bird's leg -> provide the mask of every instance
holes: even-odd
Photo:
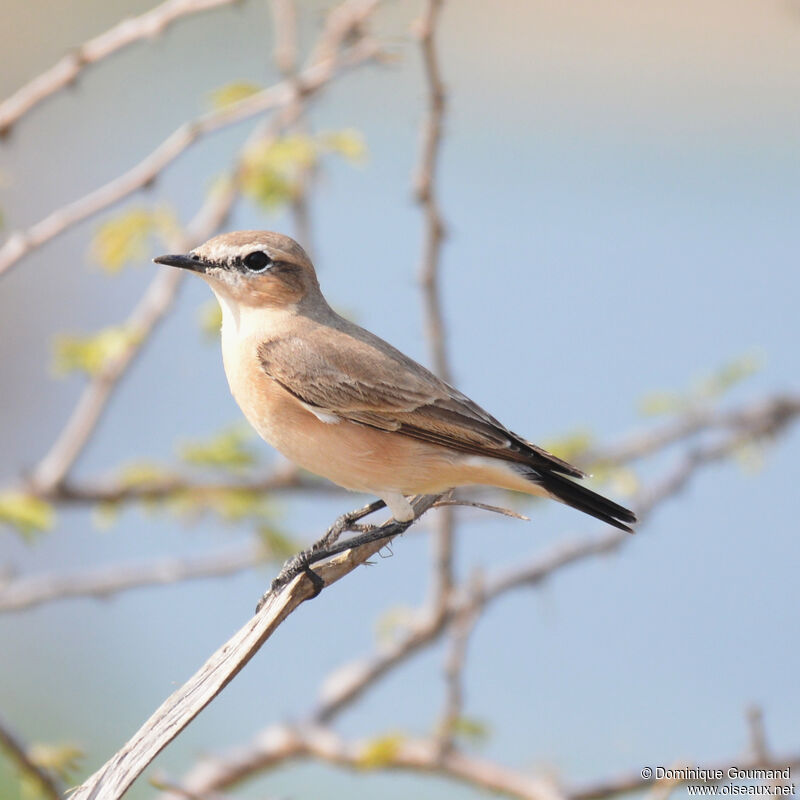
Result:
[[[325,534],[309,548],[293,556],[285,562],[279,574],[272,582],[269,591],[274,591],[283,586],[301,572],[305,573],[312,582],[315,591],[312,597],[316,597],[322,590],[325,584],[321,577],[311,569],[310,564],[314,561],[322,560],[325,556],[319,556],[324,553],[337,541],[341,534],[348,530],[358,529],[363,536],[368,530],[363,526],[356,526],[357,522],[372,513],[384,507],[384,500],[378,500],[360,509],[355,510],[342,515],[331,525]],[[256,608],[256,613],[261,609],[270,592],[266,592],[261,598]]]

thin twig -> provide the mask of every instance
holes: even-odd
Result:
[[[509,797],[531,800],[565,800],[554,783],[498,764],[483,758],[454,749],[442,755],[437,740],[398,737],[387,756],[373,765],[369,759],[373,744],[370,740],[346,741],[328,727],[311,725],[303,726],[276,725],[264,730],[254,748],[234,754],[224,763],[224,774],[218,771],[222,766],[209,761],[205,775],[202,764],[193,775],[179,784],[182,790],[203,795],[213,785],[231,786],[256,774],[292,760],[311,759],[351,769],[383,771],[404,771],[437,775],[465,784]],[[162,800],[172,800],[180,796],[167,793]]]
[[[151,563],[135,564],[121,564],[72,572],[33,575],[7,580],[0,579],[0,613],[26,609],[57,600],[80,597],[107,599],[122,592],[155,585],[165,585],[183,581],[223,577],[248,569],[264,561],[268,554],[262,546],[249,546],[197,557],[160,559]]]
[[[167,0],[138,17],[124,19],[102,34],[87,41],[67,54],[50,68],[20,88],[11,96],[0,104],[0,136],[6,135],[14,124],[26,113],[44,100],[65,87],[72,86],[86,67],[102,60],[125,47],[143,39],[152,39],[163,33],[166,28],[179,18],[238,2],[238,0]]]
[[[636,772],[570,789],[561,787],[553,781],[454,748],[441,755],[437,740],[399,737],[376,764],[370,760],[373,742],[369,740],[348,741],[326,726],[275,725],[264,730],[251,749],[235,751],[223,762],[213,758],[201,764],[180,784],[180,792],[202,797],[220,787],[229,787],[290,761],[299,759],[314,760],[350,769],[381,771],[407,771],[418,774],[433,774],[519,800],[600,800],[653,787],[653,783]],[[697,769],[722,770],[724,775],[731,767],[775,769],[795,768],[800,762],[800,754],[791,754],[783,758],[772,758],[765,762],[737,758],[714,764],[698,765]],[[182,795],[168,793],[161,800],[172,800]],[[679,780],[679,786],[691,781]]]
[[[448,382],[452,380],[446,349],[444,325],[440,299],[439,268],[444,229],[435,186],[442,139],[442,122],[445,109],[445,95],[440,73],[435,37],[443,0],[426,0],[422,16],[416,23],[427,89],[427,111],[422,125],[420,154],[414,181],[416,199],[424,214],[425,228],[419,274],[419,279],[422,292],[426,330],[433,368],[439,377]],[[446,507],[436,520],[434,533],[433,584],[432,600],[442,611],[453,584],[453,543],[455,516],[453,509]]]
[[[56,778],[47,770],[36,764],[29,754],[28,749],[1,717],[0,720],[0,749],[4,750],[23,774],[34,780],[45,796],[51,800],[61,800],[63,791]]]
[[[466,660],[468,642],[475,625],[479,618],[480,598],[482,591],[482,579],[480,573],[475,572],[466,590],[471,597],[454,617],[450,629],[450,642],[445,661],[446,698],[437,733],[437,738],[441,757],[454,749],[458,723],[461,717],[464,703],[463,673]]]

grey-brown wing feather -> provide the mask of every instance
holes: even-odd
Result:
[[[286,336],[264,342],[259,346],[258,355],[262,367],[269,376],[305,404],[356,423],[387,431],[391,431],[469,454],[492,457],[527,465],[539,471],[584,477],[580,470],[514,434],[476,404],[421,366],[373,335],[354,326],[352,332],[335,328],[326,329],[326,337],[315,336],[311,345],[307,336]]]

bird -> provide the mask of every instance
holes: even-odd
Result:
[[[636,518],[633,512],[577,482],[586,473],[513,432],[465,395],[379,337],[337,314],[324,299],[312,260],[295,240],[276,232],[249,230],[219,234],[187,253],[157,256],[154,263],[190,270],[208,282],[222,309],[221,342],[223,363],[230,389],[245,417],[260,436],[298,466],[347,489],[381,498],[398,523],[414,519],[411,496],[438,494],[460,486],[483,485],[552,498],[629,533]]]

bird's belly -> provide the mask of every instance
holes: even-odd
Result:
[[[449,488],[447,477],[448,467],[457,454],[395,433],[385,432],[344,420],[333,422],[323,421],[305,407],[292,395],[271,379],[256,365],[242,369],[233,369],[226,363],[231,390],[245,416],[261,437],[294,463],[347,489],[372,493],[391,491],[406,494],[429,493]]]

